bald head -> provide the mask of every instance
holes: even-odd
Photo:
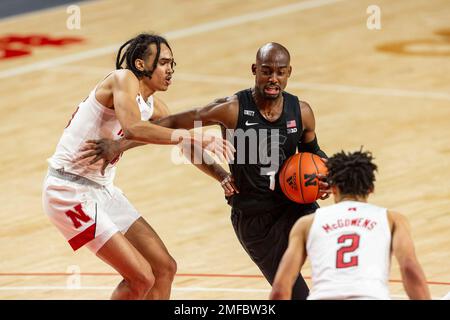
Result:
[[[282,45],[278,43],[272,42],[271,42],[264,45],[258,49],[256,56],[256,61],[260,63],[263,62],[270,60],[279,60],[287,62],[287,66],[290,62],[290,55],[288,50]]]
[[[286,88],[288,79],[290,76],[292,69],[290,65],[290,56],[289,52],[285,47],[278,43],[271,42],[264,45],[258,50],[256,57],[256,63],[252,64],[252,72],[255,77],[255,91],[261,99],[273,100],[278,99],[281,95],[282,91]]]

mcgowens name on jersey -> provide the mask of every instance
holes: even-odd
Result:
[[[327,233],[338,229],[347,227],[354,226],[362,228],[369,230],[372,230],[377,224],[377,222],[369,219],[361,218],[356,218],[354,219],[339,219],[335,222],[337,223],[330,224],[326,224],[322,225],[322,227]]]

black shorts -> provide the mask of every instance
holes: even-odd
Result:
[[[232,208],[231,220],[237,236],[244,249],[258,266],[269,283],[272,284],[280,261],[288,245],[288,239],[290,231],[295,223],[300,217],[314,212],[318,207],[317,203],[302,205],[292,202],[285,202],[272,209],[267,209],[270,205],[262,205],[257,208],[243,210],[238,208]],[[308,287],[300,275],[293,290],[293,298],[298,299],[306,299],[309,292]]]

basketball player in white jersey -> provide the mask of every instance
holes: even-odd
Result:
[[[393,253],[398,260],[405,290],[410,299],[430,299],[430,294],[423,271],[417,259],[407,220],[403,215],[368,203],[368,196],[374,189],[376,166],[370,153],[361,151],[350,153],[341,151],[327,160],[328,178],[336,204],[318,209],[314,214],[300,218],[291,230],[288,247],[280,263],[269,299],[290,299],[293,284],[305,261],[307,255],[310,259],[312,271],[312,288],[308,299],[325,299],[329,300],[352,299],[390,299],[388,287],[391,254]]]
[[[116,140],[125,137],[129,146],[144,143],[164,144],[193,143],[197,148],[206,147],[211,141],[204,139],[212,137],[200,137],[200,141],[188,132],[177,132],[178,139],[173,139],[174,130],[152,124],[149,120],[155,120],[168,115],[168,109],[162,101],[152,95],[157,91],[166,91],[171,83],[174,63],[171,48],[165,39],[157,35],[149,34],[141,34],[126,42],[120,49],[117,57],[116,70],[111,73],[94,88],[86,99],[80,104],[67,125],[53,155],[49,160],[49,171],[43,184],[43,206],[50,219],[68,241],[73,250],[85,246],[120,273],[124,279],[112,293],[112,299],[169,299],[172,281],[176,272],[176,264],[159,237],[149,224],[144,220],[119,189],[113,185],[115,166],[119,157],[104,167],[102,162],[95,163],[92,158],[81,158],[86,140],[105,138]],[[220,139],[215,139],[215,147],[220,147],[224,142]],[[126,70],[121,67],[126,60]],[[121,56],[122,50],[126,47],[126,52]]]

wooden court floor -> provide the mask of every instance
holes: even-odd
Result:
[[[83,41],[64,46],[34,46],[30,55],[0,61],[0,127],[2,156],[0,160],[0,299],[108,299],[113,288],[120,280],[113,270],[86,250],[74,253],[46,217],[41,206],[41,184],[47,168],[46,160],[53,152],[62,131],[77,105],[114,66],[115,55],[120,44],[141,31],[153,31],[167,35],[178,63],[172,87],[167,92],[157,94],[175,112],[206,104],[215,98],[226,96],[253,85],[250,67],[259,46],[270,41],[280,42],[291,51],[293,71],[287,90],[310,103],[315,113],[317,133],[321,147],[329,154],[339,151],[359,149],[361,145],[374,153],[379,170],[373,202],[403,213],[410,219],[418,256],[425,270],[433,297],[438,299],[450,291],[450,70],[450,3],[446,0],[377,0],[381,12],[381,30],[367,29],[367,8],[373,1],[364,0],[256,1],[218,0],[174,1],[110,1],[87,1],[80,5],[81,19],[80,29],[67,29],[68,14],[65,6],[0,20],[0,37],[11,35],[83,38]],[[174,283],[172,299],[266,299],[270,288],[238,243],[230,222],[230,209],[225,202],[220,185],[190,165],[175,165],[170,161],[171,147],[151,145],[131,150],[120,161],[116,183],[160,235],[178,263],[178,274]],[[393,298],[405,298],[397,265],[393,258],[390,287]],[[321,206],[333,203],[330,199],[321,202]],[[311,271],[307,265],[304,274],[308,277]]]

